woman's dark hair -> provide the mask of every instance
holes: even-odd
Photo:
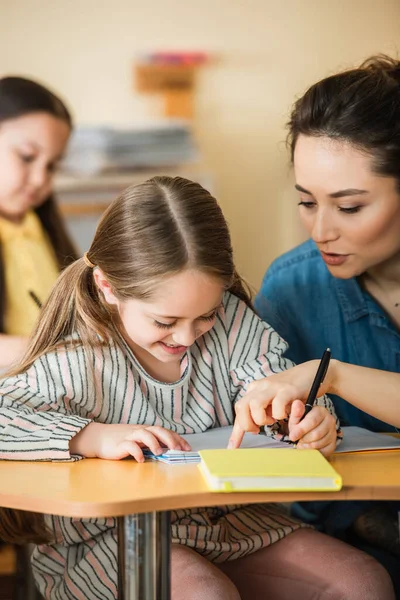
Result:
[[[400,190],[400,62],[385,55],[370,57],[358,68],[349,70],[326,78],[311,86],[307,91],[294,105],[288,125],[289,130],[288,139],[292,160],[299,135],[312,136],[322,136],[346,142],[372,156],[372,169],[380,175],[397,178]]]
[[[2,122],[34,113],[47,113],[63,121],[72,129],[72,119],[68,110],[62,101],[48,89],[34,81],[19,77],[5,77],[0,79],[0,129]],[[54,250],[60,270],[66,267],[77,258],[77,253],[68,235],[53,195],[51,195],[35,210],[49,238]],[[4,332],[5,296],[4,264],[0,244],[0,332]]]

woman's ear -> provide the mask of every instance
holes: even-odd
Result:
[[[102,292],[107,303],[111,305],[115,305],[119,308],[119,302],[114,294],[110,285],[108,281],[103,273],[100,268],[96,267],[93,272],[93,276],[96,284],[100,291]]]

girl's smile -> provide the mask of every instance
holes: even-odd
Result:
[[[94,269],[94,277],[107,302],[116,306],[119,313],[121,333],[138,360],[151,376],[157,379],[167,378],[173,381],[179,379],[179,367],[182,356],[194,342],[212,328],[221,304],[224,287],[220,280],[193,269],[188,269],[162,280],[156,287],[150,299],[145,301],[136,299],[122,300],[117,299],[100,269]],[[170,364],[169,371],[165,369]]]

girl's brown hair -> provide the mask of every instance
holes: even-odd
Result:
[[[182,178],[156,177],[140,185],[129,188],[107,208],[98,226],[86,259],[79,259],[62,273],[42,311],[40,319],[21,365],[7,376],[26,371],[38,357],[53,350],[69,335],[77,333],[85,348],[110,340],[120,343],[118,332],[118,317],[104,300],[95,283],[90,263],[101,269],[116,296],[122,300],[133,298],[145,300],[150,298],[163,279],[189,268],[198,270],[221,281],[226,289],[251,306],[250,293],[235,270],[229,229],[216,199],[200,185]],[[0,536],[17,542],[45,539],[42,515],[27,514],[25,519],[12,520],[12,511],[7,511],[7,521],[3,526],[3,511],[0,511]]]
[[[63,121],[72,129],[72,122],[71,115],[62,101],[48,89],[34,81],[20,77],[5,77],[0,79],[0,127],[3,122],[21,117],[28,114],[39,113],[47,113]],[[52,244],[60,270],[73,262],[77,257],[76,251],[68,235],[53,195],[51,195],[35,211]],[[4,332],[5,298],[4,263],[0,244],[0,332]]]

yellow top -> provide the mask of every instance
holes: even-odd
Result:
[[[29,293],[31,290],[42,303],[47,299],[48,295],[58,276],[59,271],[54,251],[37,215],[33,211],[29,211],[21,223],[15,223],[0,217],[0,238],[5,269],[6,302],[5,325],[5,334],[28,336],[32,331],[39,313],[39,308]]]

